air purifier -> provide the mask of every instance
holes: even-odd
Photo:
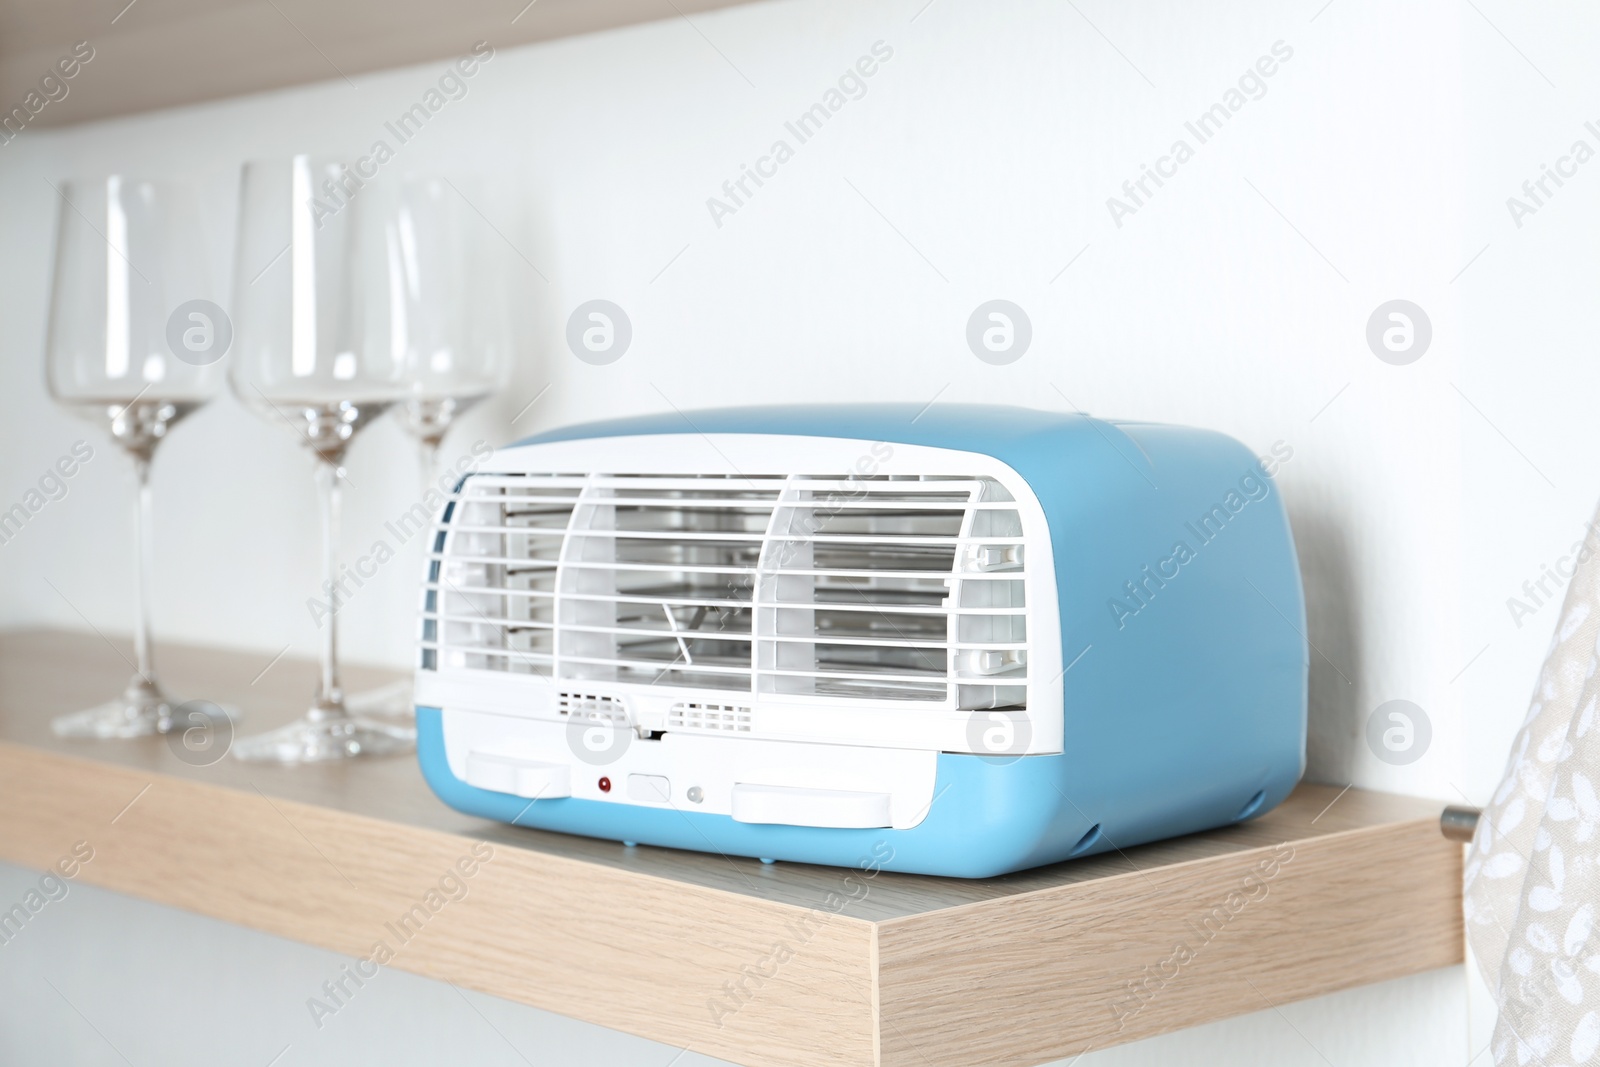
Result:
[[[417,703],[420,763],[431,787],[452,807],[491,819],[593,837],[739,856],[971,878],[986,877],[1225,825],[1259,815],[1287,797],[1304,768],[1308,663],[1303,598],[1289,523],[1271,471],[1292,452],[1282,445],[1265,457],[1214,431],[1013,408],[938,404],[794,406],[675,413],[568,427],[501,448],[465,477],[438,513],[422,593]]]

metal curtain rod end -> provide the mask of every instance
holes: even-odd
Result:
[[[1472,840],[1482,811],[1476,808],[1452,805],[1445,808],[1440,817],[1440,831],[1445,838],[1465,843]]]

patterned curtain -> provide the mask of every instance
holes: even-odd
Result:
[[[1600,939],[1595,930],[1596,910],[1600,905],[1600,730],[1596,730],[1596,707],[1600,692],[1600,541],[1597,512],[1578,560],[1526,718],[1516,737],[1501,785],[1479,820],[1465,870],[1464,899],[1468,937],[1489,988],[1493,990],[1501,1011],[1491,1044],[1496,1066],[1534,1064],[1540,1067],[1600,1063]]]

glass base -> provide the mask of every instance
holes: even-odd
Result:
[[[120,698],[80,711],[58,715],[51,720],[52,731],[57,737],[77,739],[128,739],[168,733],[177,725],[180,702],[167,697],[154,682],[135,677]]]
[[[376,756],[401,755],[415,751],[415,728],[349,715],[340,709],[315,708],[306,716],[277,730],[234,741],[232,755],[239,760],[293,764]]]
[[[381,687],[350,694],[345,697],[345,707],[354,714],[410,720],[415,713],[414,684],[409,677]]]

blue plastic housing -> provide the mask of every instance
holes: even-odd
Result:
[[[745,824],[723,815],[567,798],[534,801],[473,787],[453,776],[446,761],[440,709],[418,707],[418,752],[424,776],[443,801],[464,812],[519,825],[632,842],[735,855],[978,879],[1229,824],[1259,815],[1287,798],[1304,770],[1308,663],[1302,588],[1287,514],[1268,472],[1293,452],[1282,446],[1263,460],[1226,435],[1204,430],[1006,407],[940,404],[921,412],[915,405],[847,405],[746,408],[651,416],[572,426],[516,443],[663,433],[753,433],[834,437],[947,448],[992,456],[1014,469],[1035,493],[1046,517],[1054,559],[1062,640],[1064,752],[1011,758],[943,753],[937,759],[936,801],[923,821],[911,829],[841,829]]]

